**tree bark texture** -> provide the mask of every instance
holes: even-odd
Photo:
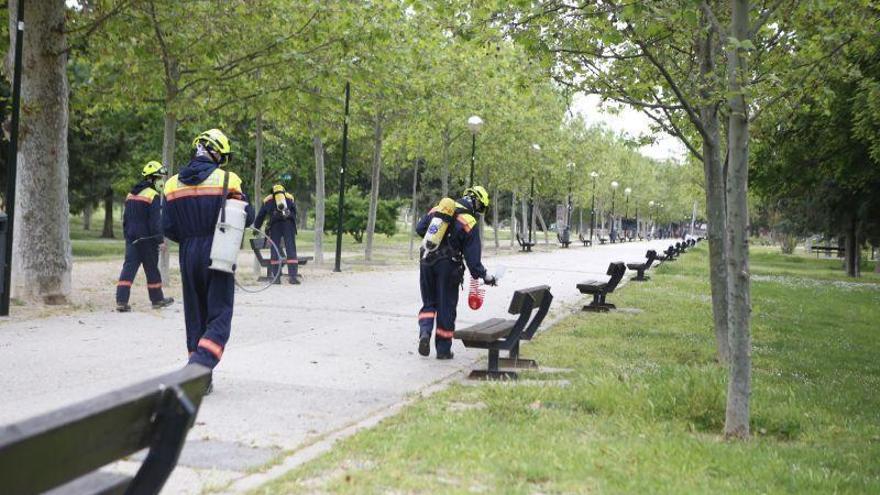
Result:
[[[421,160],[417,158],[414,161],[411,205],[411,223],[410,221],[411,230],[409,234],[409,258],[413,260],[414,254],[415,231],[419,217],[418,212],[418,180],[419,168]]]
[[[84,206],[83,215],[83,230],[87,231],[91,231],[91,222],[93,214],[93,210],[94,208],[91,202],[89,202]]]
[[[323,234],[325,222],[325,179],[324,156],[324,147],[321,138],[315,133],[312,140],[315,158],[315,224],[314,259],[317,264],[323,264]]]
[[[21,83],[21,122],[18,152],[18,165],[12,262],[12,295],[23,300],[34,300],[49,304],[65,304],[70,294],[72,262],[69,222],[68,179],[68,111],[67,48],[65,32],[65,2],[61,0],[30,0],[25,5],[26,28],[23,43],[23,68]],[[15,46],[15,15],[9,15],[10,48]],[[16,12],[18,3],[14,0],[8,3],[8,12]]]
[[[163,165],[168,171],[169,176],[174,175],[174,164],[175,142],[176,132],[178,124],[177,118],[175,113],[167,108],[164,117],[163,142],[162,151],[162,161]],[[160,252],[160,260],[159,267],[163,285],[168,286],[170,285],[169,267],[170,261],[169,249],[165,249]],[[165,239],[166,247],[170,240]],[[164,206],[164,195],[163,197],[163,208]]]
[[[105,193],[104,200],[104,220],[101,238],[114,239],[113,210],[114,206],[113,201],[113,189],[108,187]]]
[[[253,195],[251,199],[251,203],[255,209],[259,210],[262,199],[262,189],[261,180],[262,176],[263,154],[262,112],[260,110],[257,110],[255,117],[255,152],[254,175],[254,188]],[[261,275],[262,269],[255,254],[253,255],[252,271],[255,276]]]
[[[448,197],[450,168],[449,161],[451,141],[450,133],[448,129],[444,129],[442,133],[441,162],[441,197]]]
[[[747,192],[748,184],[749,132],[748,111],[744,93],[747,75],[746,51],[731,44],[728,49],[728,95],[729,113],[728,140],[729,154],[727,182],[728,212],[727,230],[730,250],[727,254],[728,276],[728,326],[730,349],[729,377],[725,426],[725,436],[735,438],[749,438],[751,378],[750,294],[748,239],[749,229]],[[749,0],[730,0],[732,14],[730,31],[733,38],[741,41],[749,39]]]
[[[540,208],[536,204],[535,209],[535,215],[543,231],[545,245],[549,245],[549,233]]]
[[[857,219],[854,215],[849,222],[845,238],[845,258],[846,272],[849,277],[861,277],[860,268],[860,259],[861,255],[858,237]]]
[[[529,241],[530,243],[532,239],[529,235],[528,229],[530,224],[530,219],[528,215],[528,210],[527,203],[524,197],[521,200],[521,215],[523,220],[521,226],[521,230],[520,234],[523,239]]]
[[[366,262],[372,260],[373,243],[376,221],[381,172],[381,156],[383,140],[383,128],[381,118],[377,116],[374,123],[373,146],[370,199],[366,234],[365,257]]]
[[[728,290],[726,258],[726,200],[725,181],[722,158],[719,109],[712,97],[709,79],[713,77],[716,71],[716,58],[719,48],[718,33],[708,28],[711,24],[704,11],[700,20],[704,28],[703,33],[698,35],[697,52],[700,62],[700,79],[702,83],[700,113],[700,117],[707,135],[703,140],[702,146],[708,221],[707,233],[709,248],[710,280],[717,356],[720,363],[728,363],[729,359],[728,324]]]
[[[514,190],[511,196],[510,226],[510,234],[509,247],[513,250],[515,243],[515,237],[517,230],[516,203],[516,195]]]
[[[493,188],[492,197],[494,198],[492,207],[493,213],[493,221],[494,241],[495,251],[497,255],[497,253],[500,247],[499,232],[499,216],[498,199],[499,199],[497,186]]]

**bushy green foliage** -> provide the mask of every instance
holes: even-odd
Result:
[[[355,187],[351,187],[345,192],[343,214],[343,232],[352,235],[357,243],[361,243],[367,227],[367,218],[369,203],[369,197],[362,191]],[[380,199],[377,208],[376,233],[392,236],[397,232],[397,225],[396,221],[399,209],[405,201],[399,200],[384,200]],[[327,206],[325,232],[336,232],[338,221],[338,193],[327,197]]]

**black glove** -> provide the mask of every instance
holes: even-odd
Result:
[[[497,279],[492,275],[488,275],[488,274],[483,277],[483,279],[485,284],[491,286],[497,286]]]

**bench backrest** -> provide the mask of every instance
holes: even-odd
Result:
[[[607,271],[607,275],[611,277],[608,283],[607,288],[608,288],[607,292],[610,293],[614,291],[614,290],[622,279],[626,271],[625,263],[621,262],[613,262],[610,263]]]
[[[515,291],[508,310],[511,315],[520,315],[511,333],[511,337],[516,338],[515,333],[522,333],[521,339],[530,340],[547,314],[549,310],[553,297],[548,285],[539,286],[522,289]],[[532,313],[536,311],[532,317]]]
[[[667,249],[665,253],[666,253],[667,257],[672,258],[674,258],[674,256],[676,252],[676,250],[674,246],[670,245]]]
[[[187,432],[193,423],[211,374],[210,369],[197,365],[188,365],[183,369],[73,405],[16,423],[0,427],[0,493],[21,495],[41,493],[88,475],[104,466],[148,447],[150,451],[135,478],[123,479],[123,486],[133,493],[158,493],[175,466]]]
[[[265,237],[261,237],[257,238],[251,238],[249,242],[254,253],[258,261],[261,266],[265,266],[268,264],[268,260],[262,255],[261,249],[265,248],[267,243]]]
[[[647,270],[650,267],[657,258],[657,254],[655,250],[647,250],[646,255],[647,261],[645,266]]]

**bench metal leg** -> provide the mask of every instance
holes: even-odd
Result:
[[[489,349],[488,366],[488,370],[474,370],[469,374],[469,379],[478,380],[493,380],[514,379],[518,376],[516,372],[505,370],[499,370],[499,349]]]
[[[637,275],[631,278],[631,280],[636,281],[646,281],[650,279],[650,277],[645,276],[644,273],[645,270],[637,270]]]
[[[530,359],[519,358],[519,350],[520,342],[517,342],[511,350],[510,350],[507,358],[499,358],[498,361],[499,367],[503,368],[526,369],[538,369],[537,361]]]
[[[194,419],[197,411],[195,407],[180,387],[174,386],[165,390],[162,401],[153,421],[159,425],[145,460],[126,491],[127,494],[158,494],[176,465],[190,426]]]

